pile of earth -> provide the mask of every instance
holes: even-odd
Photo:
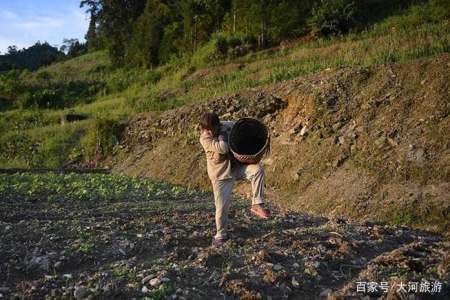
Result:
[[[343,217],[364,220],[387,221],[393,224],[409,224],[426,229],[449,232],[450,194],[450,135],[449,54],[444,54],[437,57],[398,64],[381,65],[368,68],[359,67],[330,70],[284,82],[241,91],[235,94],[200,103],[195,103],[157,115],[152,113],[138,115],[129,122],[118,154],[104,161],[104,165],[112,167],[114,172],[160,179],[183,185],[208,188],[210,184],[206,175],[205,156],[198,140],[199,135],[197,124],[201,113],[211,110],[216,111],[223,120],[236,120],[243,117],[256,117],[270,127],[272,139],[271,155],[263,161],[267,176],[267,189],[270,200],[291,209],[322,214],[329,217]],[[242,195],[249,188],[244,185],[238,188]]]

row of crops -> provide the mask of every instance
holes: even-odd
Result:
[[[9,175],[5,174],[0,174],[0,198],[4,200],[47,201],[143,201],[160,200],[168,198],[174,199],[190,197],[199,191],[183,187],[176,186],[163,182],[159,182],[146,179],[110,174],[80,174],[72,173],[66,174],[52,173],[50,172],[37,174],[27,173],[22,173]]]

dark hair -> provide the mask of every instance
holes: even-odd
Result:
[[[219,117],[216,113],[212,112],[207,112],[206,114],[205,112],[200,120],[200,128],[203,129],[214,131],[216,131],[218,130],[220,126],[220,122]]]

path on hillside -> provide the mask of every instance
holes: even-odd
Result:
[[[98,299],[156,297],[170,297],[174,299],[192,299],[254,298],[277,299],[283,298],[304,299],[328,295],[352,295],[360,297],[365,294],[357,291],[357,282],[389,282],[390,291],[386,293],[380,290],[369,295],[386,297],[394,295],[397,289],[394,283],[428,280],[433,288],[437,282],[442,283],[441,290],[434,298],[442,299],[449,294],[449,241],[439,236],[402,227],[352,223],[342,219],[333,220],[304,214],[280,212],[274,208],[274,217],[267,221],[256,219],[248,213],[248,202],[237,200],[233,203],[232,214],[231,239],[220,250],[210,246],[214,218],[211,196],[195,196],[178,202],[154,201],[82,202],[60,203],[13,201],[0,200],[0,294],[5,298],[65,298],[72,296],[81,299],[88,297]],[[420,299],[432,293],[414,293]]]

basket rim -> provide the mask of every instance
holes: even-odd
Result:
[[[252,157],[256,157],[262,154],[266,151],[268,143],[270,142],[270,131],[268,127],[262,122],[259,120],[255,118],[247,117],[245,117],[238,120],[233,127],[230,132],[230,137],[233,130],[238,123],[241,123],[247,120],[255,121],[263,125],[265,128],[267,132],[266,140],[264,145],[257,153],[253,154],[240,154],[234,151],[231,146],[231,142],[230,145],[230,149],[231,151],[234,155]]]

